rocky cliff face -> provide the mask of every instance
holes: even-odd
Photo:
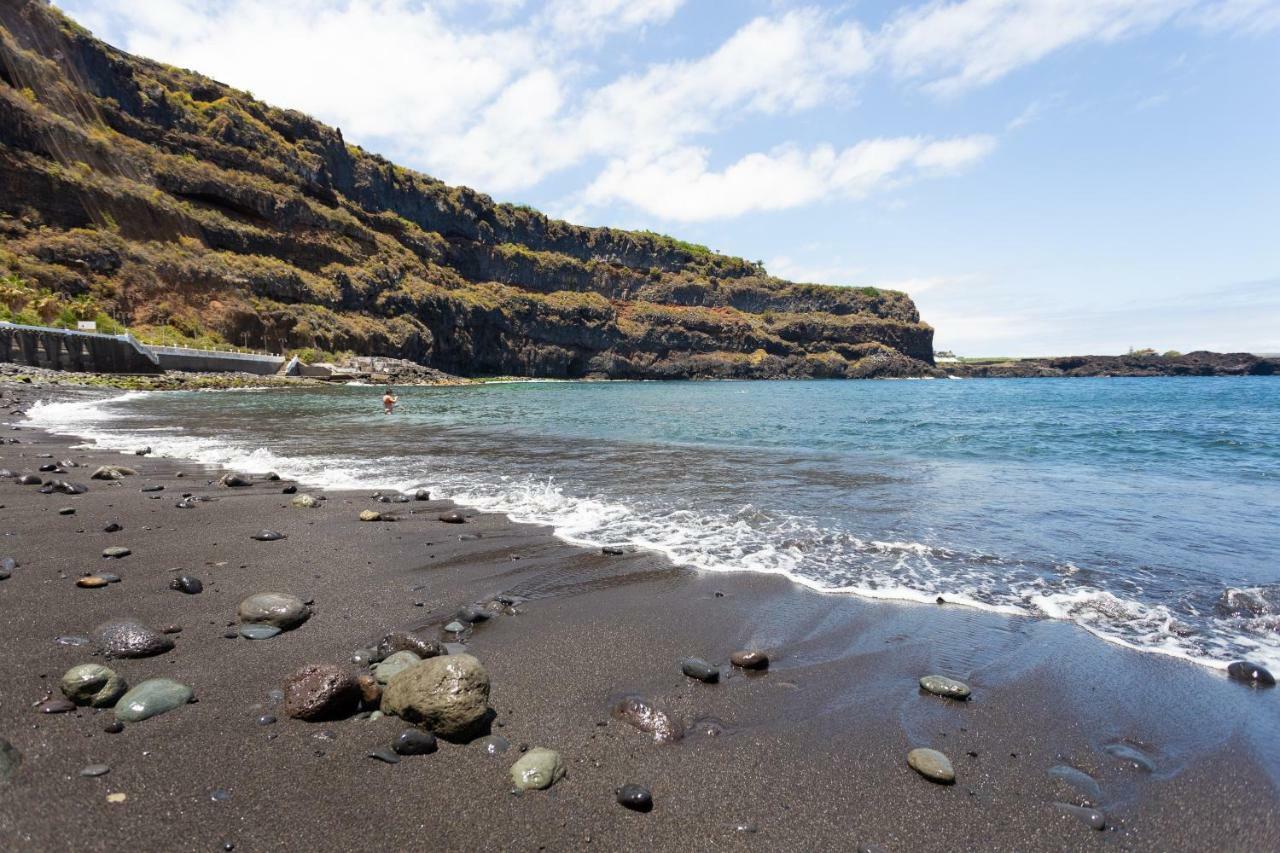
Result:
[[[105,45],[39,0],[0,1],[0,260],[1,314],[120,318],[147,339],[191,341],[221,340],[269,349],[304,348],[403,357],[456,373],[615,378],[931,376],[932,331],[903,292],[793,284],[772,277],[754,264],[654,233],[580,227],[406,170],[344,141],[340,132],[296,112],[274,108],[208,78],[128,55]]]

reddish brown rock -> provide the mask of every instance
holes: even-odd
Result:
[[[361,687],[354,675],[341,667],[324,664],[312,664],[304,666],[287,679],[284,685],[285,699],[283,708],[287,715],[294,718],[311,721],[341,718],[355,712],[361,699]]]
[[[373,675],[365,673],[358,676],[357,680],[361,693],[362,701],[366,706],[374,708],[378,707],[382,694],[382,687]]]

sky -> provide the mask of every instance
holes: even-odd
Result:
[[[905,289],[936,330],[935,347],[962,355],[1110,354],[1137,348],[1280,353],[1280,0],[937,0],[921,3],[742,0],[59,0],[58,5],[100,37],[128,51],[195,70],[341,128],[345,139],[423,172],[582,224],[653,229],[763,263],[771,273],[795,281]]]

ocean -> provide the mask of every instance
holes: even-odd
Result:
[[[37,406],[30,414],[35,425],[127,450],[148,444],[156,452],[258,473],[272,470],[317,487],[365,489],[429,488],[435,496],[555,527],[559,536],[576,543],[652,548],[701,571],[777,573],[822,593],[964,606],[1071,622],[1109,642],[1219,667],[1246,657],[1280,672],[1280,380],[1264,377],[843,382],[524,382],[441,388],[402,388],[396,414],[381,414],[381,387],[355,386],[247,391],[142,393]]]

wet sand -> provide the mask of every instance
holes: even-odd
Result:
[[[0,666],[0,732],[25,758],[0,795],[0,849],[157,850],[381,849],[502,850],[618,849],[991,850],[1263,850],[1280,848],[1277,784],[1280,772],[1280,690],[1254,690],[1194,664],[1113,647],[1066,623],[1012,618],[946,605],[931,607],[816,594],[775,576],[699,573],[644,553],[610,556],[562,543],[547,529],[476,513],[461,527],[436,520],[448,502],[375,503],[368,494],[334,492],[316,509],[293,509],[275,482],[235,490],[215,484],[222,472],[181,461],[74,448],[75,440],[4,427],[0,467],[33,472],[51,455],[83,466],[58,477],[90,485],[84,495],[38,494],[37,487],[0,481],[0,553],[22,564],[0,586],[5,641]],[[365,757],[406,727],[396,718],[309,723],[288,719],[267,695],[303,663],[347,663],[353,651],[400,627],[437,639],[457,608],[502,594],[522,597],[518,612],[475,625],[465,644],[491,674],[495,727],[514,747],[496,758],[476,746],[441,743],[440,751],[389,765]],[[109,711],[37,714],[67,668],[103,658],[53,641],[119,617],[181,627],[174,650],[158,657],[107,662],[131,683],[167,676],[193,686],[198,702],[108,735]],[[260,591],[283,591],[314,600],[313,616],[299,628],[263,642],[224,638],[241,599]],[[686,725],[684,740],[665,745],[610,716],[611,699],[636,692],[669,707]],[[555,748],[567,762],[568,776],[548,790],[512,795],[508,772],[522,744]],[[1057,765],[1075,766],[1097,780],[1108,828],[1098,832],[1053,805],[1085,799],[1047,772]],[[957,771],[956,785],[934,785],[906,766],[906,753],[921,745],[944,751]],[[965,704],[924,694],[916,681],[930,672],[963,679],[974,691]],[[690,654],[723,664],[721,683],[709,686],[682,676],[678,660]],[[614,790],[629,782],[652,790],[654,811],[638,815],[615,804]],[[730,652],[751,646],[768,650],[773,663],[763,675],[729,667]],[[55,391],[0,386],[7,413]],[[87,479],[101,462],[131,466],[139,474],[114,483]],[[176,568],[204,580],[204,592],[190,597],[167,588]],[[78,589],[75,578],[92,571],[113,571],[124,579],[101,589]],[[186,510],[174,506],[184,491],[217,499]],[[363,508],[394,513],[397,522],[359,522]],[[264,526],[288,535],[276,543],[248,538]],[[80,768],[101,763],[112,768],[105,777],[83,778]],[[1114,755],[1116,745],[1136,749],[1148,766]],[[99,556],[111,544],[133,550],[119,561]],[[280,717],[273,726],[256,723],[263,712]]]

